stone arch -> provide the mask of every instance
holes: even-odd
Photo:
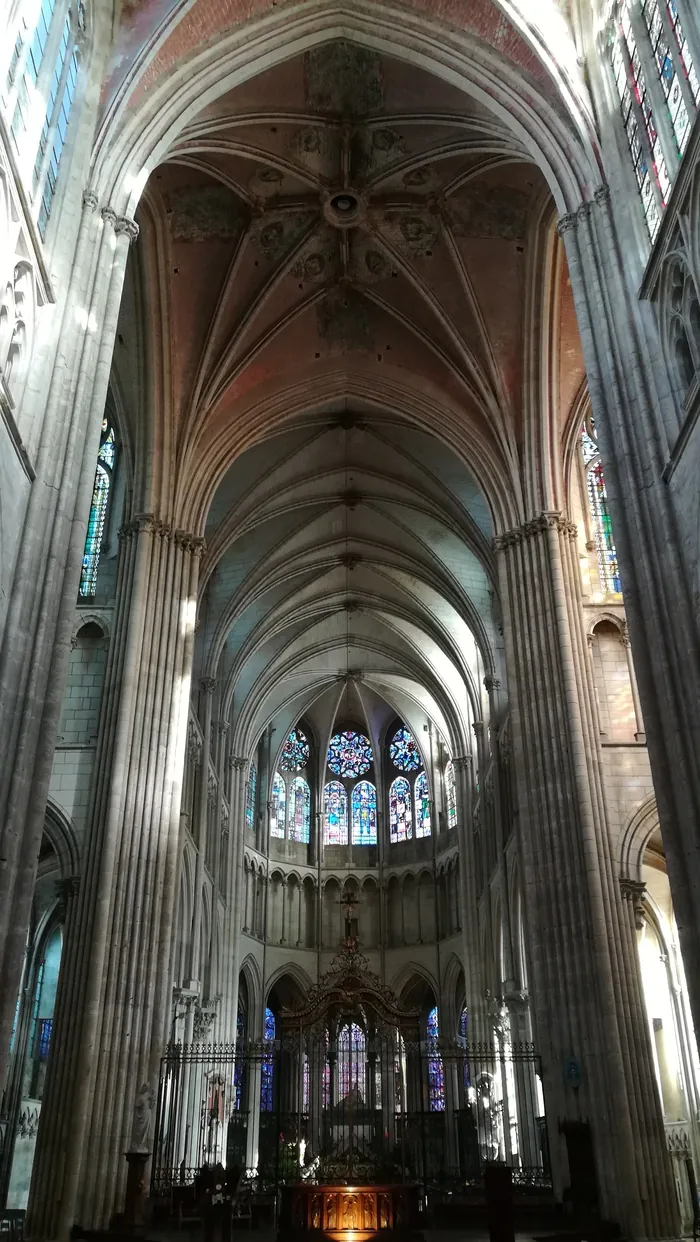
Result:
[[[73,628],[71,637],[72,645],[77,640],[82,630],[88,625],[92,625],[98,628],[105,639],[109,639],[110,635],[110,623],[107,617],[100,612],[94,610],[86,611],[81,610],[77,616]]]
[[[79,875],[80,870],[80,849],[74,826],[70,818],[59,804],[49,797],[47,801],[44,830],[58,859],[61,879]]]
[[[655,796],[652,794],[634,811],[621,837],[620,850],[620,877],[637,882],[641,881],[644,853],[650,837],[659,824],[658,811]]]

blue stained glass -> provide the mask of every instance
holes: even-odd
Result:
[[[409,781],[404,777],[397,777],[391,785],[389,794],[390,814],[390,842],[396,843],[411,839],[413,834],[411,791]]]
[[[274,778],[272,792],[272,807],[270,819],[270,836],[276,838],[284,838],[286,825],[286,786],[283,778],[277,773]]]
[[[240,1111],[242,1100],[243,1076],[244,1059],[242,1046],[237,1051],[234,1069],[234,1111]],[[242,1045],[244,1039],[244,1020],[242,1012],[239,1006],[237,1017],[237,1025],[236,1032],[237,1044]]]
[[[307,781],[302,777],[294,777],[290,791],[290,806],[288,832],[289,839],[303,843],[308,843],[310,834],[310,790]]]
[[[587,485],[589,506],[594,525],[596,547],[601,580],[604,590],[617,593],[621,592],[621,587],[617,557],[613,535],[602,463],[599,458],[587,468]]]
[[[115,432],[106,417],[102,424],[101,441],[93,489],[93,496],[88,523],[80,580],[79,593],[81,597],[93,597],[96,591],[98,568],[104,538],[105,522],[115,457]]]
[[[331,781],[324,786],[324,843],[331,845],[346,845],[348,841],[348,804],[347,795],[344,787],[339,781]]]
[[[344,731],[333,736],[330,741],[327,758],[328,766],[335,775],[350,779],[363,775],[370,770],[373,759],[371,746],[367,737],[353,731]]]
[[[445,785],[447,812],[448,829],[452,829],[456,827],[457,821],[457,807],[455,775],[453,761],[449,760],[445,768]]]
[[[390,757],[395,767],[404,772],[418,772],[423,766],[423,761],[420,752],[411,732],[406,727],[401,727],[393,736],[389,749]]]
[[[366,1045],[364,1033],[357,1023],[348,1023],[342,1029],[338,1037],[339,1097],[341,1102],[352,1089],[359,1094],[360,1100],[364,1103],[365,1079]]]
[[[261,1100],[260,1104],[261,1112],[273,1112],[273,1089],[274,1061],[273,1057],[265,1057],[262,1062],[261,1069]],[[264,1041],[269,1042],[274,1041],[276,1029],[275,1017],[270,1008],[266,1006],[264,1017]]]
[[[427,1023],[427,1038],[428,1052],[434,1054],[429,1057],[428,1066],[429,1094],[429,1105],[430,1111],[445,1111],[445,1098],[444,1077],[442,1059],[439,1055],[437,1043],[439,1035],[438,1008],[434,1007],[428,1014]]]
[[[304,769],[309,761],[310,749],[308,740],[304,732],[297,727],[289,733],[282,750],[280,761],[280,767],[282,771],[293,772],[298,772]]]
[[[256,795],[257,795],[257,769],[254,759],[250,765],[249,777],[246,790],[246,805],[245,814],[246,826],[253,831],[255,827]]]
[[[352,829],[352,843],[360,845],[373,845],[377,843],[377,804],[375,787],[370,781],[360,781],[353,789],[351,799]]]
[[[45,1062],[48,1058],[53,1025],[53,1019],[48,1018],[39,1020],[39,1035],[38,1052],[40,1061]]]
[[[423,838],[431,835],[431,803],[427,773],[423,772],[416,778],[414,789],[416,822],[416,838]]]
[[[310,1108],[310,1071],[308,1057],[305,1056],[303,1063],[302,1102],[302,1112],[308,1115]]]
[[[466,1004],[461,1011],[459,1022],[459,1037],[466,1042],[468,1034],[468,1010]],[[465,1057],[464,1072],[464,1085],[466,1090],[470,1085],[470,1075],[469,1064]]]

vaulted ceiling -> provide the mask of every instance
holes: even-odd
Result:
[[[430,719],[453,750],[469,746],[470,721],[481,714],[485,671],[500,672],[497,589],[490,543],[495,530],[516,520],[521,509],[522,461],[533,397],[530,327],[542,317],[542,236],[552,208],[543,178],[505,123],[457,89],[405,63],[343,39],[312,48],[224,95],[189,122],[148,184],[141,210],[140,261],[158,331],[150,349],[161,359],[168,439],[179,467],[174,488],[179,525],[206,525],[197,642],[197,672],[220,679],[244,754],[273,719],[281,733],[324,695],[331,717],[348,680],[386,701],[415,728]],[[583,375],[566,280],[557,285],[556,332],[563,332],[555,416],[563,422]],[[138,319],[136,299],[126,297],[120,337],[128,361]],[[121,384],[127,405],[140,402],[128,365],[121,364]]]

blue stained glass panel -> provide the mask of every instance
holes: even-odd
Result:
[[[409,781],[404,777],[397,777],[391,785],[389,794],[390,826],[390,842],[396,843],[411,839],[413,834],[411,791]]]
[[[272,807],[270,821],[270,836],[277,838],[284,838],[286,826],[286,787],[284,779],[277,773],[274,778],[272,792]]]
[[[621,587],[617,557],[608,505],[602,462],[599,459],[589,466],[587,473],[587,485],[590,510],[594,525],[597,554],[602,585],[606,591],[620,593]]]
[[[445,785],[448,829],[452,829],[456,827],[457,821],[457,811],[456,788],[454,765],[451,759],[445,767]]]
[[[255,819],[257,788],[257,769],[254,759],[250,765],[250,769],[246,792],[246,805],[245,814],[246,826],[253,831],[255,827]]]
[[[288,832],[289,839],[303,843],[308,843],[310,834],[310,808],[311,802],[309,785],[303,777],[298,776],[293,779],[290,791],[290,806]]]
[[[333,736],[330,741],[327,758],[328,766],[334,774],[345,778],[352,779],[365,774],[370,769],[373,759],[370,742],[366,736],[352,731],[344,731]]]
[[[99,561],[103,543],[108,502],[115,457],[115,436],[114,429],[105,417],[102,424],[101,443],[99,452],[93,489],[93,497],[88,522],[79,589],[80,597],[93,597],[96,591]]]
[[[429,1093],[429,1105],[430,1111],[445,1111],[445,1099],[444,1076],[442,1059],[439,1055],[437,1044],[439,1033],[438,1008],[434,1007],[428,1014],[427,1025],[427,1038],[428,1052],[434,1054],[429,1056],[428,1067]]]
[[[280,761],[280,767],[283,771],[292,772],[299,772],[307,766],[310,755],[310,748],[308,740],[305,734],[299,727],[289,733],[282,750]]]
[[[404,772],[418,772],[423,766],[423,761],[420,752],[411,732],[406,727],[401,727],[393,736],[389,749],[390,757],[395,767]]]
[[[261,1100],[260,1104],[261,1112],[273,1112],[273,1092],[274,1060],[272,1056],[263,1058],[261,1066]],[[264,1040],[269,1043],[275,1040],[276,1023],[274,1015],[270,1008],[266,1006],[264,1017]]]
[[[416,779],[414,787],[416,826],[416,838],[424,838],[431,835],[431,803],[427,773],[421,772]]]
[[[364,1103],[366,1046],[364,1033],[357,1023],[349,1023],[343,1027],[338,1037],[339,1093],[339,1100],[343,1101],[352,1088],[358,1092]]]
[[[373,783],[366,781],[360,781],[353,789],[351,799],[352,829],[352,843],[360,845],[375,845],[377,841],[377,809],[376,790]]]
[[[236,1034],[237,1042],[241,1047],[237,1051],[234,1069],[234,1111],[240,1111],[242,1099],[243,1077],[244,1058],[242,1045],[244,1038],[244,1022],[243,1013],[239,1007],[237,1017],[237,1023]]]
[[[324,843],[331,845],[346,845],[348,841],[348,804],[347,795],[344,787],[339,781],[331,781],[324,786]]]

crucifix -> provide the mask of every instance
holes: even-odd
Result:
[[[348,949],[357,949],[358,929],[357,907],[359,907],[359,899],[353,891],[346,889],[341,896],[340,903],[344,917],[344,943]]]

